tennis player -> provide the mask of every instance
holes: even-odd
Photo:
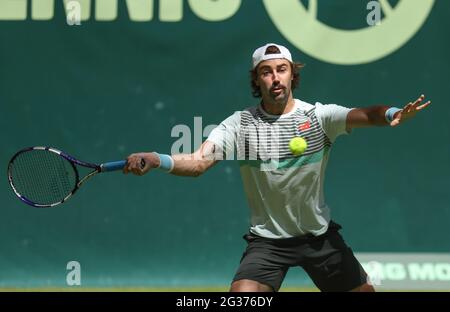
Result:
[[[378,106],[359,108],[349,108],[333,104],[324,105],[318,102],[313,105],[293,97],[292,90],[298,86],[301,64],[293,62],[289,49],[277,44],[269,43],[255,50],[252,58],[251,83],[253,96],[262,98],[259,104],[231,115],[212,131],[208,138],[195,153],[188,155],[167,155],[154,152],[130,154],[124,172],[142,175],[154,168],[159,168],[180,176],[199,176],[222,159],[238,158],[244,187],[251,212],[251,224],[248,232],[244,235],[247,245],[231,285],[231,291],[278,291],[289,268],[295,266],[302,267],[321,291],[375,291],[366,273],[339,233],[341,226],[331,220],[329,208],[324,199],[324,185],[325,171],[331,148],[339,135],[349,134],[354,128],[380,126],[395,127],[414,117],[416,113],[429,105],[430,101],[423,103],[423,96],[401,108]],[[288,148],[290,139],[299,135],[307,141],[308,147],[302,155],[296,157]],[[147,162],[143,170],[140,165],[142,157]]]

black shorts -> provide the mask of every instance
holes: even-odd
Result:
[[[308,235],[284,239],[270,239],[251,234],[243,235],[248,245],[241,259],[240,265],[233,280],[248,279],[271,286],[274,291],[278,291],[289,268],[298,265],[304,269],[318,288],[322,291],[348,291],[367,283],[367,274],[354,256],[353,252],[346,244],[338,231],[342,227],[331,221],[327,232],[319,236]]]

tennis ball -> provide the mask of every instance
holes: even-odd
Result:
[[[306,140],[301,137],[295,137],[290,140],[289,145],[290,151],[296,156],[303,154],[304,152],[307,148],[307,144]]]

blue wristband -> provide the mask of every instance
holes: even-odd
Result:
[[[394,107],[392,107],[385,111],[385,117],[387,122],[390,123],[394,120],[394,116],[397,112],[401,111],[401,109]]]
[[[170,172],[173,170],[174,165],[174,161],[170,155],[163,154],[159,154],[155,152],[154,153],[159,157],[160,161],[160,165],[159,168],[164,170]]]

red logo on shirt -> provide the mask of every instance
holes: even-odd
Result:
[[[308,121],[304,123],[299,125],[298,129],[302,131],[310,128],[310,122]]]

